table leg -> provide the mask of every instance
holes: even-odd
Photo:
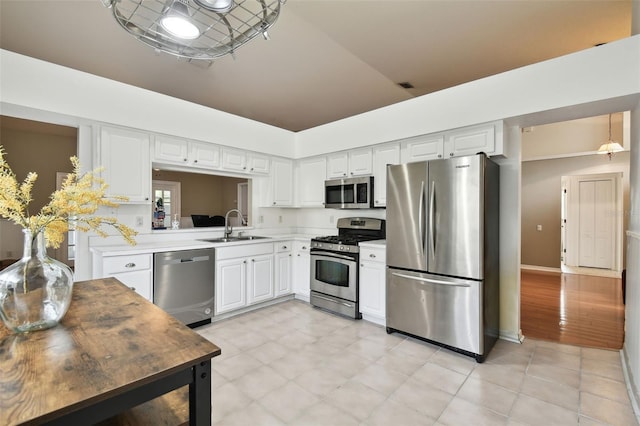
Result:
[[[211,426],[211,359],[194,366],[194,378],[193,382],[189,384],[189,426]]]

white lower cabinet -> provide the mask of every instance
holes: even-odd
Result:
[[[295,241],[293,247],[293,272],[292,276],[293,282],[293,289],[296,298],[309,301],[310,291],[310,240],[306,240],[304,241]]]
[[[97,278],[114,277],[148,300],[153,302],[152,269],[152,254],[148,253],[144,254],[110,256],[99,253],[94,253],[93,268],[93,278]]]
[[[293,257],[292,254],[292,241],[284,241],[286,242],[275,243],[276,248],[275,263],[275,297],[286,295],[292,292]]]
[[[365,319],[385,326],[386,320],[386,252],[384,247],[380,246],[374,247],[361,244],[360,259],[359,297],[360,305],[360,310]]]
[[[235,246],[222,248],[216,248],[216,254],[215,313],[219,314],[271,299],[274,297],[274,264],[273,243]]]

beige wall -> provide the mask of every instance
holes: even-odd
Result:
[[[625,213],[629,211],[629,152],[622,152],[615,155],[610,162],[605,155],[593,155],[546,160],[522,162],[522,264],[556,268],[560,268],[561,235],[560,231],[561,209],[561,176],[566,175],[580,175],[619,172],[623,173],[623,205]],[[627,215],[625,215],[623,229],[627,229]],[[536,231],[536,225],[542,225],[542,231]],[[622,247],[627,247],[625,242]]]
[[[223,215],[229,210],[237,207],[237,184],[247,182],[247,179],[236,178],[203,174],[157,170],[153,170],[153,180],[175,181],[181,183],[181,213],[182,217],[189,217],[193,214]]]
[[[35,214],[47,203],[52,192],[56,190],[56,172],[72,172],[72,166],[68,158],[77,154],[77,128],[53,125],[3,116],[0,116],[0,144],[4,146],[6,154],[5,158],[11,167],[20,182],[32,171],[38,173],[38,178],[34,186],[32,193],[33,200],[30,205],[30,213]]]

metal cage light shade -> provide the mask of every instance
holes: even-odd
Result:
[[[103,4],[112,9],[114,18],[125,30],[139,40],[155,49],[183,58],[210,61],[233,53],[240,47],[258,35],[264,35],[277,19],[283,0],[102,0]],[[192,24],[195,28],[191,28],[192,39],[183,35],[173,28],[168,26],[164,20],[168,17],[184,19],[177,24],[189,26],[185,22]]]

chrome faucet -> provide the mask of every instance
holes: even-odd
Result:
[[[225,228],[224,237],[228,239],[231,235],[233,231],[233,227],[229,223],[229,216],[232,212],[236,212],[238,217],[240,218],[241,224],[246,225],[246,222],[243,215],[241,211],[237,209],[231,209],[226,213],[225,218]]]

